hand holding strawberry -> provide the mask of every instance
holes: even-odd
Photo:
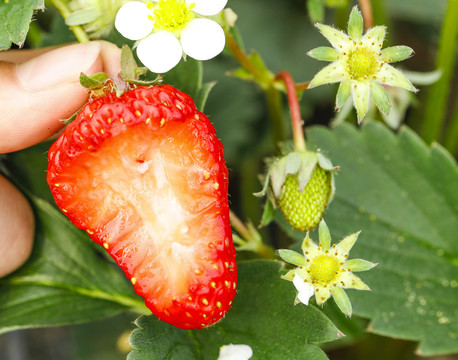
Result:
[[[103,41],[74,45],[55,48],[45,48],[37,50],[10,50],[0,52],[0,108],[0,153],[7,153],[26,148],[49,137],[64,125],[59,119],[67,117],[80,108],[87,99],[87,94],[81,87],[78,80],[81,71],[89,73],[104,71],[111,75],[119,73],[119,64],[120,50],[113,44]],[[32,211],[25,197],[4,177],[0,175],[0,226],[2,230],[0,237],[0,252],[4,255],[0,265],[0,277],[7,275],[24,263],[30,255],[34,237],[34,219]]]

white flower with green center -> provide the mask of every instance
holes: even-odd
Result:
[[[318,60],[333,61],[316,74],[309,84],[309,89],[320,85],[340,82],[336,100],[337,111],[343,107],[351,95],[357,114],[358,122],[362,121],[365,116],[369,106],[369,100],[371,96],[379,109],[383,113],[388,114],[391,106],[389,97],[383,86],[391,86],[400,87],[414,92],[418,91],[401,72],[393,67],[389,63],[405,60],[413,54],[413,50],[406,46],[395,46],[382,49],[382,45],[385,37],[386,29],[383,25],[370,28],[363,36],[363,19],[356,5],[351,12],[348,25],[348,35],[341,31],[329,26],[321,24],[316,25],[333,47],[319,47],[309,51],[308,55]]]
[[[215,21],[209,18],[221,12],[228,0],[155,0],[147,3],[139,1],[132,1],[121,7],[116,16],[115,27],[123,36],[131,40],[139,40],[137,44],[137,54],[141,62],[153,72],[158,73],[163,73],[168,71],[178,64],[184,54],[198,60],[209,60],[223,51],[225,44],[225,35],[221,26]]]
[[[285,261],[298,267],[285,274],[282,278],[293,282],[298,292],[295,303],[301,302],[308,305],[309,299],[314,295],[318,305],[323,304],[332,296],[342,312],[348,316],[352,315],[352,307],[348,297],[343,289],[370,290],[368,286],[352,272],[365,271],[373,268],[376,264],[360,259],[354,259],[348,260],[349,251],[356,242],[359,232],[349,235],[337,244],[331,245],[331,237],[327,226],[323,219],[319,226],[319,234],[320,244],[316,244],[310,239],[308,232],[302,244],[303,255],[291,250],[284,249],[278,250],[279,256]]]

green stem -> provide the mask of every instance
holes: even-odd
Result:
[[[295,151],[306,151],[306,147],[304,135],[303,133],[302,122],[299,104],[294,81],[290,73],[286,71],[282,71],[277,74],[275,79],[280,81],[280,79],[284,82],[287,93],[288,101],[290,110],[293,135],[295,147]]]
[[[267,73],[258,68],[252,61],[248,55],[242,50],[232,35],[229,31],[225,31],[226,39],[226,45],[229,49],[234,57],[244,69],[254,76],[254,81],[258,83],[263,89],[267,89],[271,86],[272,82],[272,77]]]
[[[230,221],[232,226],[243,238],[247,239],[251,237],[251,235],[249,231],[245,225],[237,216],[231,209],[229,213],[230,217]]]
[[[448,127],[446,133],[444,144],[445,147],[450,151],[452,155],[458,155],[458,97],[456,102],[455,100],[455,108],[452,117],[450,118]]]
[[[262,257],[266,259],[275,259],[275,252],[273,248],[263,243],[260,235],[251,223],[248,224],[248,227],[242,222],[232,210],[230,210],[230,219],[232,227],[241,235],[244,241],[242,245],[237,248],[240,250],[251,251],[257,253]]]
[[[70,28],[74,34],[79,43],[84,43],[89,42],[90,40],[88,36],[82,27],[78,25],[74,25],[76,26],[70,26]],[[70,14],[71,14],[71,10],[70,10],[65,2],[61,0],[51,0],[53,4],[56,8],[61,14],[64,19],[65,21]]]
[[[283,124],[283,107],[281,95],[279,91],[272,86],[271,86],[265,90],[265,93],[267,101],[267,105],[272,126],[272,138],[274,146],[277,146],[277,144],[285,139]]]
[[[458,24],[458,0],[449,0],[442,28],[437,57],[436,62],[436,67],[442,71],[442,77],[436,83],[432,85],[429,91],[425,107],[423,128],[422,135],[424,140],[428,143],[440,139],[446,112],[455,60],[455,54],[457,42]]]

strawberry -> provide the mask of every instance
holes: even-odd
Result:
[[[302,191],[299,190],[299,186],[297,174],[287,176],[282,188],[281,193],[277,201],[280,208],[283,214],[292,227],[303,231],[307,231],[314,228],[320,223],[323,214],[326,208],[332,191],[331,184],[331,172],[325,170],[317,164],[313,171],[310,179]]]
[[[228,204],[228,172],[224,161],[222,144],[217,138],[213,127],[205,115],[198,111],[189,96],[168,85],[155,86],[139,86],[120,95],[110,92],[87,103],[73,121],[50,148],[47,180],[57,204],[74,225],[86,231],[91,239],[105,248],[131,281],[136,292],[145,299],[146,306],[160,319],[182,329],[195,329],[207,327],[219,321],[230,308],[236,291],[237,275]]]
[[[262,191],[255,194],[257,196],[268,196],[261,224],[266,225],[273,219],[274,215],[272,210],[279,207],[284,216],[292,228],[304,231],[308,231],[315,228],[319,223],[328,205],[332,201],[335,190],[334,183],[334,175],[338,168],[332,165],[331,161],[319,152],[303,151],[292,151],[278,158],[268,160],[268,168]]]

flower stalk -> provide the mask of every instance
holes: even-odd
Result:
[[[299,104],[294,81],[290,73],[286,71],[280,71],[275,78],[276,80],[280,80],[280,79],[284,82],[287,94],[291,117],[292,126],[294,142],[296,151],[306,151],[306,145],[302,127],[302,121]]]
[[[236,230],[241,237],[235,234],[233,236],[233,240],[236,246],[237,250],[246,251],[251,251],[257,253],[266,259],[274,259],[274,252],[273,248],[263,243],[261,237],[259,233],[251,223],[248,223],[246,226],[231,209],[229,213],[232,227]]]
[[[365,29],[366,30],[370,29],[373,25],[374,24],[372,6],[370,0],[359,0],[359,3],[364,21]]]
[[[73,25],[75,26],[70,26],[70,28],[74,34],[79,43],[85,43],[90,41],[89,37],[86,33],[84,29],[79,25]],[[71,11],[65,2],[61,0],[52,0],[52,3],[61,14],[65,21],[69,15],[70,17]]]

